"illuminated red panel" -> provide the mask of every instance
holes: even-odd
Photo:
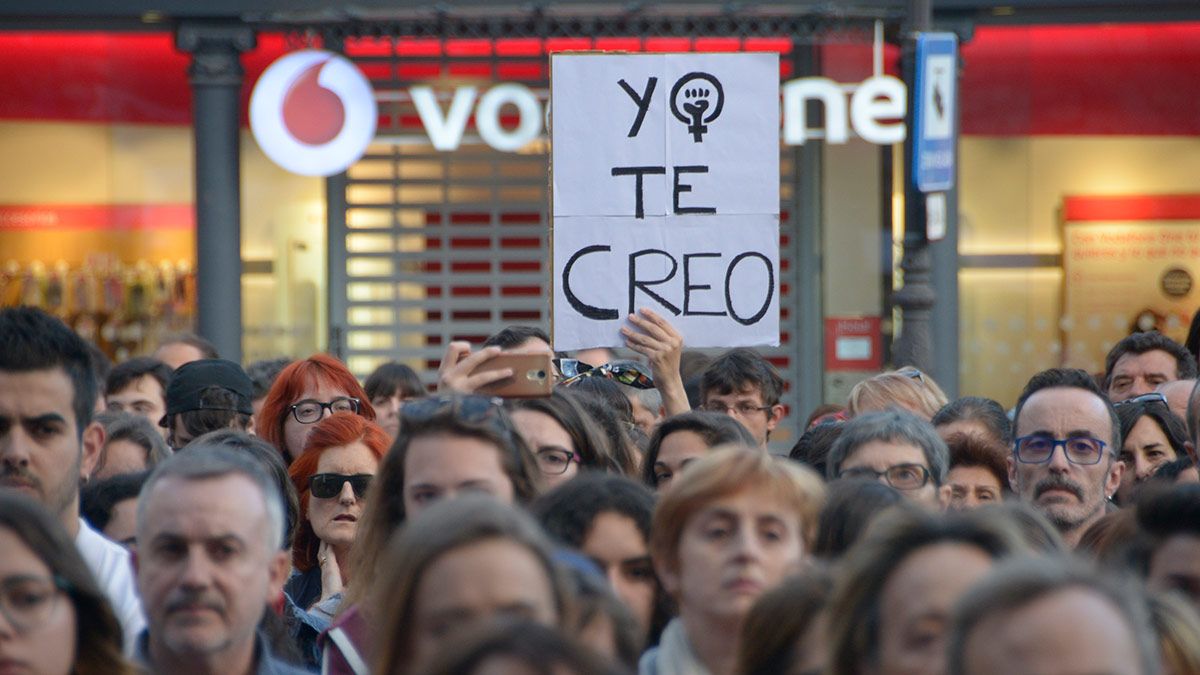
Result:
[[[501,63],[497,65],[497,76],[502,80],[533,80],[538,81],[546,79],[547,75],[547,70],[545,65],[541,63]]]
[[[492,41],[488,39],[453,39],[446,41],[445,48],[445,52],[447,56],[492,56],[493,45]]]
[[[596,39],[595,48],[599,50],[614,51],[623,51],[640,52],[642,49],[642,43],[641,38],[633,37],[605,37]]]
[[[538,272],[542,269],[540,261],[502,261],[500,268],[502,272]]]
[[[491,265],[489,261],[455,261],[451,263],[451,271],[458,273],[485,273],[491,271]]]
[[[793,42],[791,38],[785,37],[746,37],[743,43],[743,49],[746,51],[771,51],[783,54],[791,53],[793,46]]]
[[[736,52],[741,50],[739,38],[715,37],[696,37],[694,45],[694,50],[698,52]]]
[[[391,38],[371,37],[360,37],[356,38],[347,38],[344,42],[344,51],[347,56],[354,57],[383,56],[391,56],[393,51],[393,42]]]
[[[503,38],[495,41],[495,52],[497,56],[538,56],[543,54],[543,44],[541,39],[537,38]]]
[[[542,295],[543,292],[540,286],[535,285],[533,286],[503,286],[501,289],[501,295],[507,297],[536,297]]]
[[[441,76],[441,66],[437,63],[409,63],[401,62],[398,66],[398,77],[403,80],[416,80],[437,78]]]
[[[402,38],[396,42],[396,52],[398,56],[416,57],[423,56],[441,56],[442,52],[442,45],[440,40],[436,39],[424,39]]]
[[[545,44],[545,48],[548,53],[552,52],[593,49],[591,38],[548,38]]]
[[[539,249],[541,246],[541,239],[537,237],[503,237],[500,241],[500,247],[505,249],[526,248]]]
[[[367,63],[359,63],[358,67],[369,80],[392,80],[392,67],[390,63],[384,62],[369,62]]]
[[[448,71],[451,77],[470,77],[489,78],[493,76],[491,64],[486,62],[468,62],[464,63],[450,63],[448,66]]]
[[[660,37],[652,37],[645,40],[645,51],[650,52],[688,52],[692,51],[692,38]]]

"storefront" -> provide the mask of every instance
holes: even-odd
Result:
[[[363,160],[330,181],[291,175],[269,162],[246,131],[241,142],[242,292],[245,360],[330,349],[363,375],[382,360],[396,357],[428,370],[450,338],[479,338],[509,323],[548,324],[546,143],[541,121],[547,94],[546,53],[564,48],[645,51],[774,51],[780,54],[785,109],[781,143],[783,347],[770,353],[791,383],[785,403],[802,413],[823,400],[838,401],[859,378],[887,366],[902,215],[899,145],[858,125],[850,109],[864,83],[896,73],[897,48],[877,49],[875,19],[859,17],[700,25],[681,38],[671,22],[580,22],[577,36],[532,23],[504,36],[402,32],[395,22],[341,24],[327,33],[269,26],[244,56],[243,112],[251,84],[272,59],[305,45],[320,44],[345,51],[372,81],[381,108],[377,140]],[[1098,370],[1104,352],[1139,315],[1151,316],[1179,339],[1197,305],[1196,209],[1200,90],[1200,23],[979,27],[962,35],[958,272],[959,391],[1011,402],[1030,373],[1060,363]],[[0,302],[35,302],[58,312],[117,356],[141,352],[161,334],[190,326],[195,305],[192,137],[187,55],[175,49],[171,32],[44,32],[0,32],[0,138],[6,162],[0,170]],[[1119,281],[1098,262],[1126,253]],[[901,15],[879,11],[879,26],[891,36]],[[456,106],[470,111],[461,124],[452,123]],[[535,121],[537,134],[520,136]]]

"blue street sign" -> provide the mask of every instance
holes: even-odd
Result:
[[[921,33],[917,39],[915,85],[913,164],[912,171],[918,189],[923,192],[944,191],[953,188],[955,176],[957,52],[958,44],[956,35],[952,33]]]

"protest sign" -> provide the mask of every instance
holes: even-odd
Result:
[[[623,345],[619,329],[635,309],[646,306],[668,318],[693,348],[779,344],[779,69],[777,54],[554,54],[551,58],[551,97],[554,348],[561,350]]]

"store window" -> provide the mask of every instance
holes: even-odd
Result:
[[[148,352],[167,333],[195,330],[195,235],[191,95],[186,75],[191,56],[177,51],[170,33],[50,32],[0,32],[0,156],[7,158],[0,166],[0,306],[35,304],[59,316],[117,360]],[[244,354],[247,360],[283,354],[303,355],[324,345],[324,195],[322,182],[288,174],[270,164],[246,132],[242,140],[242,223]],[[259,46],[243,57],[248,84],[286,48],[282,37],[268,35],[259,37]]]
[[[1155,328],[1182,342],[1200,300],[1194,281],[1200,272],[1200,215],[1194,195],[1200,194],[1200,23],[979,28],[963,50],[960,226],[961,393],[986,395],[1011,405],[1029,376],[1041,369],[1062,365],[1101,373],[1108,349],[1131,330]]]

